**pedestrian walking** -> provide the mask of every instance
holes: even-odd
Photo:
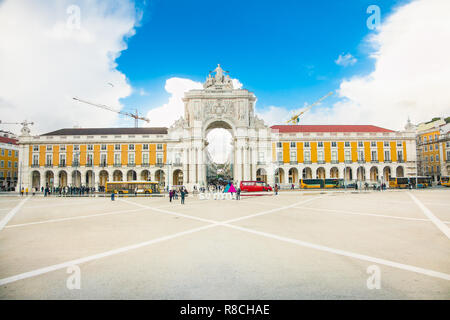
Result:
[[[169,201],[172,202],[173,194],[173,190],[170,190],[169,193]]]
[[[275,195],[278,195],[278,186],[276,183],[274,187]]]
[[[34,186],[32,189],[32,195],[35,196],[35,195],[36,190]]]
[[[24,188],[21,188],[21,196],[25,195],[24,194]]]
[[[28,186],[25,190],[26,196],[28,196]]]
[[[185,192],[183,189],[181,190],[180,191],[181,204],[184,204],[185,196]]]
[[[236,193],[236,200],[240,200],[240,196],[241,190],[239,186]]]

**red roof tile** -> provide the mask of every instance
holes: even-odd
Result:
[[[277,130],[281,133],[286,133],[309,132],[369,132],[373,133],[382,132],[394,132],[394,131],[387,129],[371,125],[275,125],[271,127],[273,130]]]
[[[0,143],[14,144],[16,145],[18,144],[18,140],[14,139],[1,136],[0,137]]]

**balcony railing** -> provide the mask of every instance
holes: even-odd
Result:
[[[134,167],[137,165],[134,163],[128,163],[127,166],[130,167]]]
[[[305,159],[304,164],[311,164],[312,163],[311,160],[306,160]]]
[[[367,161],[363,160],[358,160],[358,163],[365,163]]]
[[[370,163],[379,163],[379,161],[374,159],[370,161],[372,162]]]
[[[174,167],[181,167],[183,164],[180,162],[176,162],[172,164]]]
[[[331,160],[331,163],[334,164],[338,164],[339,162],[339,160]]]
[[[33,168],[38,168],[41,166],[37,163],[34,163],[30,166]]]
[[[284,161],[277,161],[275,162],[279,165],[284,165]]]
[[[100,167],[106,167],[109,165],[105,162],[101,162],[103,163],[100,163]]]
[[[93,163],[86,163],[86,165],[84,166],[89,167],[93,167]]]
[[[325,161],[323,160],[317,160],[317,163],[320,164],[325,164]]]
[[[397,162],[400,163],[404,163],[404,160],[402,159],[398,159]]]
[[[385,159],[384,162],[387,163],[392,163],[392,160],[388,159]]]
[[[346,165],[347,164],[351,164],[352,162],[352,160],[345,160]]]
[[[72,162],[72,167],[79,167],[80,165],[80,163],[75,161],[76,162]]]
[[[165,165],[162,163],[156,163],[156,165],[154,166],[158,167],[162,167]]]
[[[46,163],[45,166],[46,168],[50,168],[54,166],[53,165],[52,163]]]
[[[122,167],[122,164],[120,163],[114,163],[114,167]]]
[[[290,164],[293,165],[297,165],[298,163],[298,161],[290,161]]]
[[[267,163],[264,161],[257,161],[257,165],[264,165]]]
[[[148,163],[143,163],[142,162],[141,167],[148,167],[151,165]]]
[[[66,167],[66,163],[64,162],[65,163],[61,163],[58,165],[61,169],[62,168]]]

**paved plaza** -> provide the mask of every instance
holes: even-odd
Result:
[[[167,197],[151,198],[120,198],[113,202],[108,197],[74,198],[1,196],[0,201],[0,220],[4,225],[0,231],[0,299],[450,299],[450,240],[447,232],[450,221],[450,190],[444,189],[411,191],[359,192],[284,191],[277,196],[267,192],[262,196],[242,196],[240,200],[200,200],[197,195],[188,197],[182,206],[179,199],[170,204]],[[80,289],[68,289],[68,278],[79,274]],[[379,289],[367,284],[379,280]]]

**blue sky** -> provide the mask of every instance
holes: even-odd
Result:
[[[371,72],[374,67],[374,60],[369,57],[370,51],[364,39],[373,32],[367,28],[366,21],[369,16],[366,12],[368,6],[375,4],[381,8],[381,22],[396,6],[409,2],[404,0],[349,0],[341,1],[329,0],[307,1],[292,0],[279,2],[269,1],[241,1],[237,0],[213,1],[154,0],[147,3],[141,1],[136,5],[143,10],[143,16],[135,35],[127,40],[128,47],[116,61],[118,65],[117,69],[125,74],[133,88],[143,89],[148,95],[133,94],[121,101],[126,107],[139,108],[143,113],[166,102],[169,94],[163,89],[166,78],[181,77],[203,82],[208,72],[219,63],[235,78],[239,79],[246,89],[254,92],[259,100],[257,106],[260,110],[272,105],[282,106],[289,109],[301,108],[306,102],[310,103],[332,90],[338,89],[341,81],[346,78]],[[353,65],[344,67],[334,63],[339,54],[351,53],[358,61]],[[323,106],[330,106],[337,101],[336,95],[324,102]]]

